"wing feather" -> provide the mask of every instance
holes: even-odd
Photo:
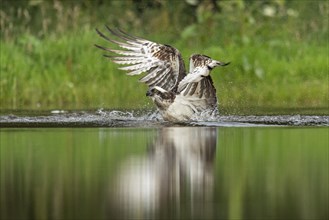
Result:
[[[196,83],[192,83],[192,86],[189,92],[189,95],[193,95],[196,91],[196,90],[199,85]]]
[[[118,68],[122,70],[127,71],[127,75],[138,75],[145,72],[148,73],[139,80],[139,81],[147,84],[149,87],[158,86],[168,91],[176,92],[179,82],[186,76],[184,63],[180,52],[176,49],[168,45],[160,44],[137,37],[130,35],[119,29],[114,30],[106,26],[107,29],[112,37],[107,36],[98,30],[96,30],[100,37],[120,47],[122,49],[118,50],[97,45],[95,46],[112,54],[110,55],[104,55],[110,58],[113,62],[125,66]],[[116,53],[118,55],[111,55]],[[118,40],[112,38],[114,37]]]
[[[148,74],[147,74],[143,77],[139,79],[139,81],[144,83],[148,84],[147,82],[153,78],[155,78],[156,77],[158,72],[159,72],[159,69],[157,67],[153,67],[149,70]]]
[[[199,97],[199,98],[203,98],[201,97],[205,94],[203,94],[206,87],[206,81],[205,80],[201,80],[200,84]]]
[[[119,69],[128,71],[135,70],[140,70],[149,68],[150,67],[143,64],[144,63],[141,63],[133,65],[123,67],[119,67]]]
[[[122,55],[128,56],[132,56],[137,57],[142,55],[138,52],[125,51],[121,50],[117,50],[106,48],[105,49],[105,50],[110,52],[115,53]]]
[[[167,81],[169,81],[172,76],[172,74],[168,73],[166,74],[165,74],[163,78],[158,81],[157,84],[161,87],[163,87],[165,85]]]
[[[158,76],[153,77],[155,78],[149,78],[151,79],[146,82],[151,86],[157,86],[161,84],[162,82],[166,77],[169,74],[170,70],[168,69],[163,69],[160,73],[162,74]]]
[[[207,106],[215,106],[217,105],[217,101],[216,90],[213,84],[213,82],[210,75],[203,78],[200,81],[196,82],[192,81],[188,82],[184,77],[185,82],[180,85],[179,84],[178,91],[185,99],[195,103],[195,107],[200,108],[204,108]]]
[[[183,95],[186,96],[188,95],[193,83],[189,83],[188,85],[187,83],[187,87],[184,91]]]
[[[123,65],[127,65],[132,64],[130,65],[137,64],[141,63],[141,61],[137,59],[124,60],[120,60],[114,59],[112,61],[117,64]]]
[[[138,75],[149,70],[151,67],[152,66],[144,66],[144,67],[137,69],[133,71],[127,73],[127,75],[131,75],[130,76],[134,75]]]

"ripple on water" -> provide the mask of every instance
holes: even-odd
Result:
[[[79,111],[71,112],[59,110],[54,110],[48,113],[47,115],[43,114],[38,115],[34,113],[33,115],[18,115],[10,114],[0,116],[0,127],[160,127],[176,125],[177,126],[203,126],[226,127],[240,127],[263,126],[329,126],[329,116],[288,115],[264,116],[256,116],[252,115],[248,116],[231,115],[223,116],[194,117],[192,121],[187,123],[176,123],[176,124],[164,121],[159,113],[154,111],[120,111],[116,110],[108,111],[101,109],[93,112],[87,111]]]

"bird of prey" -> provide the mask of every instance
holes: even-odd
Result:
[[[210,74],[211,70],[218,66],[224,66],[230,64],[215,60],[205,55],[197,54],[193,54],[190,58],[189,72],[186,71],[183,59],[181,53],[175,48],[169,45],[157,43],[134,36],[130,35],[119,29],[114,30],[106,26],[107,30],[111,36],[111,38],[96,29],[99,36],[113,44],[122,48],[118,50],[97,45],[94,46],[111,53],[111,55],[105,54],[104,56],[110,58],[113,62],[125,66],[118,68],[127,71],[127,75],[138,75],[146,73],[139,81],[148,85],[148,90],[145,95],[150,97],[156,105],[164,120],[176,122],[182,122],[191,120],[191,117],[200,114],[205,115],[205,113],[211,115],[218,112],[217,103],[216,91]]]

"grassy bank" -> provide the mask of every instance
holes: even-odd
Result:
[[[231,65],[213,70],[213,76],[221,107],[236,112],[258,107],[275,108],[328,108],[328,18],[328,11],[323,11],[320,6],[328,9],[328,2],[318,2],[311,12],[308,6],[295,5],[293,11],[298,15],[269,17],[254,12],[249,8],[241,9],[238,19],[229,14],[229,10],[224,7],[223,12],[212,16],[202,13],[195,22],[188,25],[184,28],[174,27],[165,31],[167,16],[164,9],[159,9],[163,24],[160,28],[152,30],[152,26],[140,29],[139,25],[120,24],[127,32],[158,42],[169,44],[179,49],[187,62],[191,53],[202,53],[223,61],[232,61]],[[145,96],[146,86],[137,82],[139,77],[130,77],[118,70],[116,65],[102,57],[102,52],[92,45],[96,44],[107,45],[94,31],[95,27],[101,28],[109,20],[104,17],[95,18],[91,15],[79,15],[76,19],[76,27],[63,26],[61,30],[55,27],[53,31],[46,29],[40,34],[20,27],[17,32],[1,29],[1,58],[0,101],[2,109],[51,109],[55,108],[72,109],[105,108],[143,108],[152,106]],[[83,22],[83,18],[89,18],[88,22]],[[151,12],[142,16],[152,16]],[[68,5],[67,10],[71,9]],[[290,9],[287,5],[286,10]]]

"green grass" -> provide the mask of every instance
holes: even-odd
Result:
[[[232,16],[229,11],[213,16],[200,15],[197,22],[179,30],[176,28],[163,32],[170,25],[164,20],[169,19],[164,10],[159,16],[166,19],[155,19],[150,23],[150,30],[139,30],[138,24],[125,30],[129,32],[157,42],[169,44],[179,49],[188,65],[188,57],[193,53],[202,53],[223,61],[232,61],[228,67],[215,69],[212,74],[219,99],[220,107],[230,112],[243,112],[251,108],[328,108],[329,97],[328,76],[328,20],[315,16],[316,10],[307,13],[308,8],[304,6],[296,9],[300,9],[300,17],[295,18],[291,17],[265,18],[248,8],[240,12],[240,17]],[[0,66],[1,73],[0,86],[0,99],[1,109],[51,109],[55,108],[70,109],[121,108],[143,108],[152,106],[150,100],[145,97],[146,86],[137,82],[139,77],[129,77],[114,64],[102,56],[103,52],[94,47],[93,44],[109,45],[94,32],[94,27],[103,28],[99,25],[107,22],[98,17],[94,22],[88,22],[78,28],[67,26],[44,32],[39,36],[31,31],[22,31],[17,35],[2,32]],[[324,7],[329,5],[319,1],[319,6]],[[157,29],[151,29],[154,26],[159,26],[163,21],[163,26]],[[84,22],[83,18],[74,22]],[[151,12],[146,16],[153,16]]]
[[[1,42],[1,88],[0,99],[2,108],[30,108],[34,109],[63,108],[73,109],[80,108],[141,108],[149,102],[145,96],[146,86],[137,82],[139,77],[132,77],[126,76],[124,71],[117,70],[118,65],[112,63],[102,56],[103,52],[94,47],[93,43],[108,44],[100,40],[93,30],[82,30],[77,41],[77,35],[65,35],[59,38],[51,37],[42,41],[27,35],[19,44]],[[180,47],[186,61],[190,54],[197,51],[225,61],[232,61],[231,65],[224,68],[217,68],[212,73],[221,106],[231,107],[235,106],[240,108],[253,106],[272,107],[325,107],[328,103],[328,96],[327,49],[321,46],[298,44],[291,42],[286,46],[271,46],[270,42],[257,45],[245,45],[241,47],[233,44],[221,50],[214,47],[191,49]]]

